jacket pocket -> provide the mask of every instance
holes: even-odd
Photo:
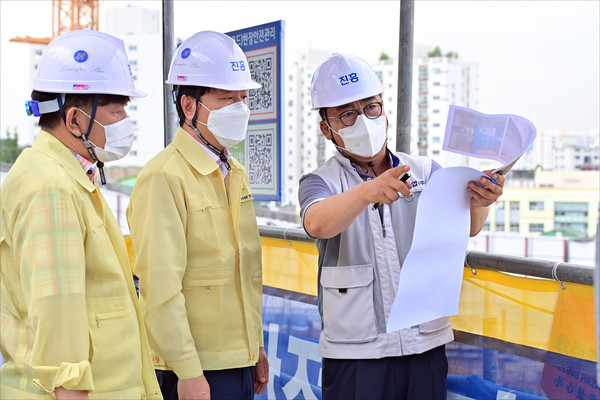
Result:
[[[233,271],[226,271],[224,268],[204,267],[198,268],[188,268],[183,281],[183,288],[187,289],[203,287],[223,286],[231,282],[232,275]]]
[[[324,335],[327,340],[334,343],[360,343],[372,341],[377,337],[377,333],[373,295],[373,286],[374,274],[372,265],[360,265],[356,266],[332,267],[322,267],[320,281],[323,289],[322,295]]]
[[[92,347],[90,351],[91,363],[94,374],[94,381],[97,391],[119,391],[142,384],[141,379],[141,357],[140,350],[141,346],[139,326],[132,299],[127,296],[116,296],[118,297],[86,298],[89,323],[89,330]],[[118,367],[121,372],[116,375],[113,369]]]
[[[424,334],[428,334],[437,332],[451,325],[450,319],[447,317],[443,317],[418,325],[419,333]]]
[[[232,346],[230,341],[233,330],[240,326],[238,321],[243,321],[243,310],[237,298],[237,291],[233,283],[234,275],[233,268],[229,269],[217,267],[203,267],[199,268],[188,268],[184,277],[182,292],[184,296],[188,323],[198,352],[218,352],[232,349],[226,346]]]

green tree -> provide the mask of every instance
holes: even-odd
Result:
[[[382,52],[379,59],[380,61],[383,60],[390,60],[390,58],[388,54],[382,51]]]
[[[5,163],[13,163],[19,155],[23,149],[23,147],[20,147],[18,143],[18,137],[17,128],[14,129],[12,138],[7,127],[6,134],[6,138],[0,140],[0,162]]]
[[[442,53],[439,46],[436,46],[434,50],[427,53],[427,56],[430,58],[437,57],[441,57],[442,55]]]

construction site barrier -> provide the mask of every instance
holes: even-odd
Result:
[[[470,251],[466,253],[459,310],[459,314],[451,317],[456,340],[445,347],[449,362],[448,399],[571,399],[600,400],[600,393],[596,376],[597,357],[593,283],[594,267]],[[270,365],[270,381],[267,389],[258,399],[321,398],[321,359],[317,353],[321,322],[317,307],[317,250],[313,240],[301,229],[260,226],[260,232],[263,249],[263,323],[266,349]]]

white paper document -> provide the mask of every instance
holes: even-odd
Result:
[[[388,318],[387,328],[389,332],[421,324],[439,318],[458,314],[458,310],[466,250],[468,245],[470,229],[470,203],[471,197],[467,191],[468,181],[479,181],[484,174],[480,171],[466,167],[447,167],[437,171],[431,176],[419,198],[412,243],[402,267],[397,293]],[[508,114],[488,115],[464,107],[450,106],[443,147],[444,150],[475,157],[496,160],[504,165],[493,171],[505,175],[533,142],[536,136],[536,130],[533,124],[523,117]]]
[[[484,174],[472,168],[464,167],[448,167],[436,171],[431,177],[419,198],[412,244],[402,267],[397,293],[387,323],[387,333],[443,317],[457,314],[463,273],[464,260],[470,232],[470,196],[467,191],[468,181],[479,181]]]
[[[536,129],[530,121],[517,115],[507,114],[488,115],[468,108],[451,105],[449,111],[444,140],[443,150],[480,158],[496,160],[504,164],[494,171],[504,176],[533,142],[536,136]]]

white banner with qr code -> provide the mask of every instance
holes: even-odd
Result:
[[[230,147],[229,150],[236,159],[246,167],[249,177],[253,195],[270,194],[276,189],[276,185],[279,179],[276,165],[276,152],[278,136],[276,133],[277,128],[276,123],[253,124],[248,127],[248,132],[245,140],[234,147]]]

